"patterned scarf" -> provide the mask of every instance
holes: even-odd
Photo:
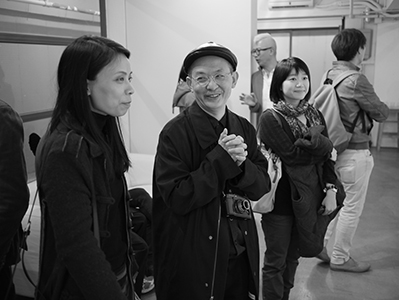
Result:
[[[296,108],[282,100],[281,99],[278,103],[273,105],[274,108],[283,115],[289,125],[292,132],[296,139],[301,138],[306,134],[309,130],[307,126],[297,119],[297,117],[303,114],[306,118],[308,123],[309,121],[310,127],[317,125],[321,125],[322,123],[319,115],[316,109],[305,100],[301,100]]]

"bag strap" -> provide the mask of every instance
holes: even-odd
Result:
[[[332,85],[334,89],[345,79],[350,76],[356,74],[360,73],[359,72],[355,70],[347,70],[338,75],[333,81]],[[327,75],[328,77],[328,74]]]
[[[270,109],[273,115],[277,120],[280,126],[283,127],[282,124],[280,117],[278,115],[279,113],[273,108]]]

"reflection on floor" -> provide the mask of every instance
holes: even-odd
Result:
[[[344,299],[359,300],[395,300],[399,299],[399,211],[399,150],[393,149],[381,148],[380,153],[372,149],[375,165],[371,178],[366,203],[354,241],[351,253],[354,258],[371,263],[371,271],[363,274],[357,274],[331,271],[328,266],[313,258],[301,258],[296,277],[295,284],[290,296],[290,300],[340,300]],[[261,244],[261,257],[266,249],[263,240],[263,234],[259,225],[259,233]],[[156,300],[155,292],[142,296],[142,300]],[[327,249],[331,254],[332,243]],[[261,217],[257,216],[258,222]]]

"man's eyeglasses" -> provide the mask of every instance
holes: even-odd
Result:
[[[251,50],[251,54],[254,56],[256,56],[260,55],[261,51],[265,51],[271,49],[272,49],[272,47],[269,47],[265,48],[258,48]]]
[[[211,79],[218,85],[219,85],[225,82],[227,78],[227,76],[232,74],[231,72],[229,73],[220,73],[213,75],[208,76],[204,75],[201,75],[197,77],[191,77],[198,85],[202,86],[206,86],[210,83]]]

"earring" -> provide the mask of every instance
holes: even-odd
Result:
[[[87,94],[89,97],[91,93],[89,87],[87,90]]]

